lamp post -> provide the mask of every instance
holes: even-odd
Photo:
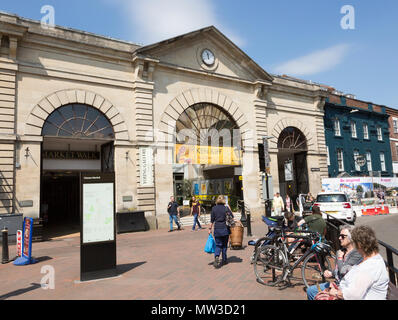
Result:
[[[269,175],[270,167],[270,159],[268,149],[268,139],[272,139],[274,137],[270,136],[268,136],[263,138],[264,154],[264,168],[265,172],[264,173],[264,179],[266,191],[266,194],[264,198],[265,202],[265,214],[267,217],[271,217],[271,212],[272,204],[270,194],[269,186],[270,180],[273,176]]]

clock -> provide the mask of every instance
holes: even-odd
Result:
[[[202,52],[201,57],[204,64],[208,66],[212,66],[215,62],[215,57],[213,53],[213,52],[208,49],[204,49]]]

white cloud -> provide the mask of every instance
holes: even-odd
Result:
[[[117,0],[112,2],[117,5],[122,10],[132,32],[132,42],[141,43],[146,45],[161,41],[212,25],[216,26],[219,30],[232,40],[235,44],[239,46],[243,45],[244,41],[219,23],[216,16],[213,0]],[[107,0],[103,0],[109,3],[111,3]]]
[[[347,44],[339,44],[325,49],[316,51],[307,55],[288,61],[279,65],[274,68],[274,71],[279,74],[286,74],[290,75],[299,76],[311,75],[330,70],[340,64],[348,53],[351,46]]]

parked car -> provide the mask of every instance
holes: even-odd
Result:
[[[335,192],[329,193],[323,192],[318,194],[314,206],[319,206],[321,211],[323,214],[323,218],[327,219],[326,213],[338,219],[345,221],[349,223],[355,223],[357,216],[348,197],[345,193],[341,192]]]

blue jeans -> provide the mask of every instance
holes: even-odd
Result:
[[[196,223],[198,224],[198,228],[202,228],[201,227],[200,223],[198,219],[198,214],[194,214],[193,217],[194,215],[194,223],[192,229],[193,230],[195,230],[196,224]]]
[[[215,249],[215,257],[219,257],[222,252],[222,261],[225,262],[227,261],[227,249],[229,237],[229,235],[225,236],[215,237],[216,248]]]
[[[311,286],[307,289],[307,296],[308,300],[314,300],[315,297],[318,292],[319,292],[317,286],[315,285]],[[325,289],[330,287],[330,283],[328,282],[319,284],[321,291],[325,290]]]
[[[174,221],[178,227],[179,230],[180,228],[180,224],[178,222],[177,215],[169,215],[170,226],[170,230],[173,230],[173,219]]]

